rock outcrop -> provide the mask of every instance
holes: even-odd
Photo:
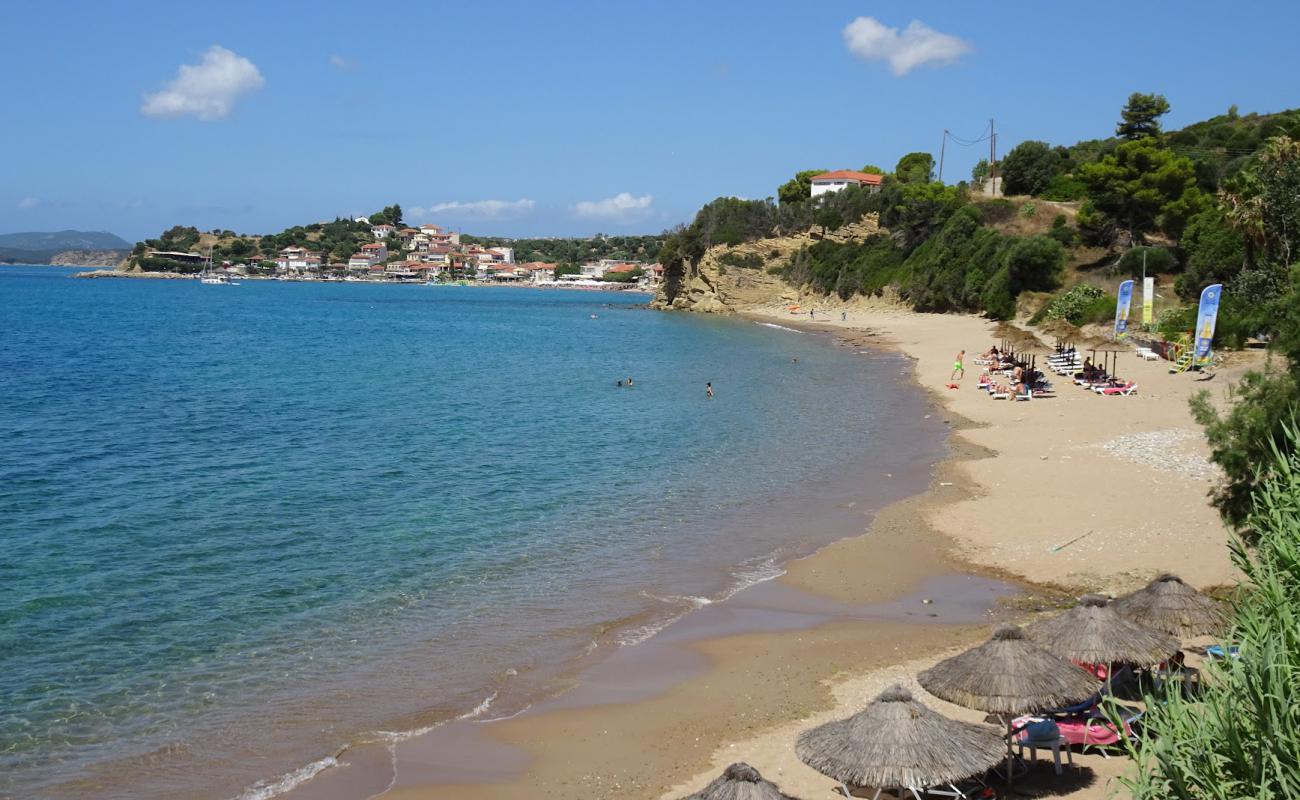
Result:
[[[763,239],[730,247],[723,245],[710,247],[697,262],[684,264],[682,275],[675,280],[670,277],[658,291],[652,303],[653,308],[725,314],[785,302],[794,303],[807,296],[807,290],[787,283],[778,273],[799,250],[823,239],[841,242],[862,240],[880,231],[876,216],[872,214],[828,234],[810,231],[791,236]]]
[[[67,250],[56,254],[50,258],[49,264],[64,266],[93,266],[118,267],[130,252],[125,250]]]

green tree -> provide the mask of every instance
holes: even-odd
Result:
[[[897,164],[895,171],[896,179],[904,183],[925,183],[933,180],[934,168],[934,160],[931,154],[924,152],[911,152],[902,157]]]
[[[1064,250],[1059,242],[1052,238],[1040,235],[1019,239],[1013,242],[1007,251],[1006,260],[1011,293],[1013,297],[1024,291],[1048,291],[1059,287],[1064,267],[1065,259]]]
[[[817,225],[820,225],[825,233],[837,230],[844,224],[844,218],[840,211],[836,208],[827,206],[819,209],[814,216],[814,220]]]
[[[811,192],[811,177],[826,171],[822,169],[813,169],[796,172],[795,177],[778,187],[778,199],[781,204],[798,203],[810,198]]]
[[[863,167],[860,171],[867,174],[885,175],[886,171],[882,168],[876,165],[868,164]]]
[[[1116,224],[1110,216],[1100,211],[1091,200],[1085,200],[1081,206],[1076,217],[1076,222],[1082,243],[1088,246],[1109,248],[1114,242],[1116,238]]]
[[[1047,189],[1053,178],[1064,171],[1061,156],[1047,143],[1039,141],[1025,141],[1013,148],[1003,159],[1000,164],[1004,193],[1013,195],[1020,194],[1038,195]]]
[[[1209,204],[1205,194],[1197,187],[1194,167],[1190,160],[1176,155],[1150,138],[1124,142],[1100,161],[1081,167],[1080,177],[1088,186],[1090,198],[1096,209],[1110,216],[1129,231],[1134,242],[1143,242],[1145,234],[1159,227],[1176,238],[1180,236],[1188,218]]]
[[[1244,240],[1229,222],[1223,208],[1216,205],[1197,214],[1190,219],[1180,243],[1186,255],[1186,271],[1175,280],[1175,289],[1179,296],[1189,301],[1198,297],[1203,288],[1212,283],[1229,281],[1245,268],[1246,249]]]
[[[1159,118],[1170,111],[1170,106],[1166,98],[1159,94],[1132,93],[1121,112],[1121,120],[1116,127],[1116,136],[1130,140],[1159,136],[1161,131]]]
[[[988,179],[990,172],[989,163],[987,159],[980,159],[973,167],[971,173],[972,180],[978,184],[982,184]]]

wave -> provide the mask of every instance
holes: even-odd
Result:
[[[765,322],[757,322],[756,324],[767,327],[794,333],[803,334],[806,332],[775,323]]]
[[[339,759],[351,746],[345,746],[331,756],[320,759],[276,778],[255,784],[244,791],[234,800],[269,800],[292,790],[315,777],[326,769],[339,766]],[[487,712],[499,695],[499,691],[494,691],[472,709],[454,718],[407,731],[376,731],[373,738],[365,738],[360,741],[379,741],[391,747],[396,744],[428,733],[452,721],[472,720]],[[509,719],[527,709],[527,705],[522,711],[499,719]]]
[[[345,750],[340,750],[336,755],[320,759],[274,779],[258,782],[244,791],[236,800],[268,800],[291,790],[311,779],[324,770],[338,765],[337,757]]]

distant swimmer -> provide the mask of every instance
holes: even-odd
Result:
[[[714,391],[711,382],[706,382],[706,395],[709,399],[714,397]]]
[[[798,363],[798,357],[792,357],[792,363]]]
[[[598,316],[594,313],[590,315],[590,319],[598,319]]]
[[[626,384],[629,389],[633,386],[633,380],[630,376],[628,379],[627,377]]]
[[[618,380],[617,382],[617,386],[621,388],[624,385],[622,380]]]

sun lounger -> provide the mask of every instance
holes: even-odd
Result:
[[[1024,394],[1016,394],[1013,398],[1017,401],[1029,401],[1033,399],[1034,395],[1034,390],[1030,389]]]
[[[1131,381],[1123,385],[1100,389],[1099,393],[1107,396],[1120,395],[1126,396],[1137,393],[1137,384]]]

